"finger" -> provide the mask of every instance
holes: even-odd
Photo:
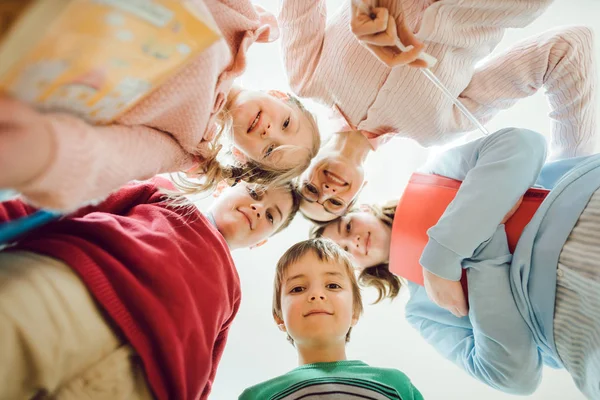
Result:
[[[391,66],[393,67],[395,66],[409,64],[417,60],[419,56],[423,49],[423,46],[419,46],[421,47],[411,49],[411,50],[404,52],[399,52],[393,55],[391,62]]]
[[[369,14],[363,14],[360,10],[354,11],[351,20],[351,29],[354,34],[362,39],[362,36],[385,32],[388,26],[389,13],[387,8],[373,8]]]
[[[418,58],[416,60],[407,64],[409,66],[415,68],[425,68],[429,67],[428,63]]]
[[[384,32],[378,33],[377,34],[361,36],[360,40],[368,44],[380,46],[395,46],[397,37],[396,34],[396,27],[394,19],[390,15],[387,20],[387,26]]]
[[[398,37],[401,41],[403,45],[407,46],[411,45],[415,47],[422,46],[422,42],[417,38],[411,28],[407,25],[403,15],[400,15],[395,21],[397,26],[396,33]]]

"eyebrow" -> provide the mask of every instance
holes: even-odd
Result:
[[[340,277],[344,277],[344,274],[343,274],[339,272],[332,271],[328,271],[324,273],[326,274],[324,275]],[[305,275],[303,274],[299,274],[294,276],[293,276],[286,279],[286,283],[288,282],[296,279],[305,277]]]
[[[342,220],[341,216],[338,220],[337,226],[338,234],[339,235],[341,236],[341,228]]]

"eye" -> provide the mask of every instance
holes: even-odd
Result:
[[[264,153],[264,158],[266,158],[270,156],[273,151],[276,147],[274,144],[271,144],[266,150]]]
[[[330,198],[332,199],[329,199],[329,202],[333,205],[338,207],[343,205],[344,204],[340,201],[334,198]]]
[[[289,126],[290,122],[290,118],[288,117],[285,121],[283,125],[283,129],[285,129]]]
[[[345,252],[349,252],[349,250],[348,246],[344,246],[344,250]]]
[[[267,211],[266,214],[267,218],[272,225],[274,222],[274,218],[271,212],[269,211]]]
[[[329,289],[341,289],[341,286],[339,284],[335,283],[331,283],[326,285],[326,287]]]
[[[295,287],[291,289],[289,293],[300,293],[305,289],[302,287]]]
[[[317,189],[314,185],[307,183],[306,182],[305,187],[310,193],[314,194],[318,194],[318,190]]]
[[[350,233],[352,227],[351,222],[351,220],[349,220],[346,225],[346,232],[349,233]]]
[[[257,192],[252,188],[248,187],[247,190],[251,198],[255,200],[259,200],[259,196]]]

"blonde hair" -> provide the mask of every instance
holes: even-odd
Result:
[[[288,268],[309,252],[313,252],[320,260],[329,263],[338,263],[344,266],[351,285],[353,297],[353,315],[358,318],[363,313],[363,307],[362,298],[359,287],[354,274],[354,265],[349,255],[334,242],[328,239],[320,238],[309,239],[295,244],[286,251],[279,260],[277,264],[274,281],[272,311],[273,317],[283,321],[281,302],[281,293],[285,276]],[[349,342],[352,329],[352,326],[346,334],[346,342]],[[294,344],[293,339],[288,335],[287,340]]]
[[[358,279],[359,284],[364,287],[374,287],[378,293],[378,297],[374,303],[375,305],[386,298],[393,299],[397,297],[402,286],[405,282],[404,279],[390,272],[389,267],[389,262],[385,262],[370,267],[364,268],[360,273]],[[393,200],[382,205],[366,205],[371,213],[378,218],[391,229],[396,210],[397,200]],[[311,228],[310,237],[315,238],[321,238],[326,227],[330,224],[337,223],[338,219],[325,223],[316,224]],[[348,214],[362,211],[357,208],[350,209]]]
[[[217,132],[214,138],[208,145],[208,152],[200,155],[203,159],[202,163],[192,170],[172,176],[172,180],[181,194],[188,195],[195,194],[214,189],[219,182],[224,181],[231,185],[241,180],[251,183],[255,183],[267,186],[271,185],[280,186],[292,180],[302,174],[308,167],[311,161],[317,154],[321,145],[320,134],[315,116],[305,108],[298,98],[289,94],[289,102],[298,108],[308,121],[313,137],[313,146],[309,149],[300,149],[294,146],[280,146],[274,150],[273,155],[291,148],[298,150],[306,150],[306,156],[302,162],[295,166],[286,168],[279,168],[275,165],[254,160],[244,163],[234,160],[229,165],[221,163],[217,158],[223,148],[220,139],[222,134],[232,135],[233,120],[227,109],[223,110],[217,115],[216,122]],[[190,176],[201,178],[201,182],[187,178]]]

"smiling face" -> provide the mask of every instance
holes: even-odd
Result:
[[[350,213],[325,227],[322,236],[331,239],[346,251],[352,255],[358,268],[362,269],[383,263],[387,263],[389,260],[391,236],[391,227],[387,225],[380,219],[368,211],[359,211]]]
[[[353,289],[348,269],[342,262],[328,262],[319,259],[315,251],[308,251],[289,266],[283,275],[280,298],[282,320],[277,322],[283,324],[289,335],[299,347],[319,347],[337,343],[345,344],[348,331],[356,323],[358,319],[353,306]]]
[[[226,189],[213,203],[209,210],[213,217],[218,229],[232,249],[247,247],[256,244],[272,235],[286,220],[292,209],[292,194],[284,187],[271,188],[266,190],[260,186],[241,182],[235,186]]]
[[[307,154],[313,154],[313,145],[319,134],[316,126],[294,101],[281,92],[269,92],[242,90],[232,101],[228,107],[233,120],[233,138],[234,146],[249,159],[266,164],[276,165],[282,168],[289,168],[304,162],[307,158]]]
[[[364,170],[363,165],[359,165],[344,157],[338,151],[323,148],[315,158],[309,167],[302,175],[300,179],[300,193],[303,197],[300,208],[301,212],[310,219],[317,221],[329,221],[344,213],[352,202],[357,196],[364,183]]]

